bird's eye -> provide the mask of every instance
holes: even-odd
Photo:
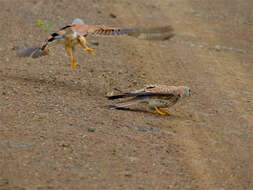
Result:
[[[148,86],[147,89],[151,89],[155,87],[153,86]]]

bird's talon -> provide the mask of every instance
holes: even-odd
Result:
[[[88,48],[84,49],[89,53],[93,55],[94,53],[94,51],[92,49]]]
[[[167,115],[164,113],[159,111],[155,111],[152,113],[162,115]]]
[[[166,110],[160,108],[159,110],[163,112],[165,116],[166,115],[170,115],[170,113]]]
[[[73,61],[71,65],[73,69],[76,69],[76,65]]]
[[[161,115],[169,115],[169,113],[156,107],[155,106],[155,111],[153,113]]]

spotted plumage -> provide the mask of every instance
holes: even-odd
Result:
[[[125,101],[119,102],[114,105],[109,107],[113,109],[118,109],[130,106],[130,105],[139,104],[145,104],[146,106],[147,111],[157,113],[163,115],[169,114],[168,113],[168,112],[160,108],[168,108],[172,106],[178,102],[178,100],[182,99],[182,98],[190,96],[190,88],[185,86],[178,86],[158,85],[147,85],[146,87],[140,90],[134,91],[129,92],[117,95],[110,96],[106,97],[110,100],[118,99],[123,98],[129,98]]]

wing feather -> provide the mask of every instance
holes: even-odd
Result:
[[[84,26],[79,26],[78,32],[79,30],[80,32],[79,33],[85,34],[85,29],[87,30],[87,34],[94,35],[114,36],[117,35],[126,35],[141,39],[152,40],[164,40],[169,39],[174,36],[173,32],[173,28],[170,26],[157,27],[147,28],[115,28],[102,25],[96,25],[92,26],[82,25]]]
[[[46,51],[41,50],[41,47],[29,47],[31,48],[26,48],[18,50],[17,52],[17,56],[20,57],[27,57],[38,58],[42,56],[48,55],[48,51],[44,50]]]
[[[155,86],[151,85],[146,87],[145,88],[140,90],[134,91],[129,92],[117,95],[110,96],[106,97],[111,100],[115,99],[131,97],[136,97],[136,96],[140,97],[149,96],[158,96],[162,97],[162,96],[166,97],[173,96],[180,96],[180,95],[177,91],[172,85],[171,88],[172,89],[164,88],[166,87],[161,85],[159,86]]]

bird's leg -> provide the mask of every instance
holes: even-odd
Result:
[[[75,70],[76,66],[75,61],[72,54],[72,49],[70,47],[66,46],[65,45],[65,49],[67,53],[70,57],[71,61],[71,65],[73,69],[74,68]]]
[[[167,111],[160,109],[159,108],[155,106],[154,109],[155,107],[155,111],[152,113],[154,113],[162,115],[169,115],[169,113]]]
[[[166,109],[159,108],[159,110],[163,112],[164,113],[166,114],[164,115],[170,115],[169,111],[165,110]]]
[[[85,37],[81,36],[80,37],[79,35],[78,40],[81,46],[85,48],[85,50],[91,54],[94,54],[94,51],[88,47],[86,41]]]

